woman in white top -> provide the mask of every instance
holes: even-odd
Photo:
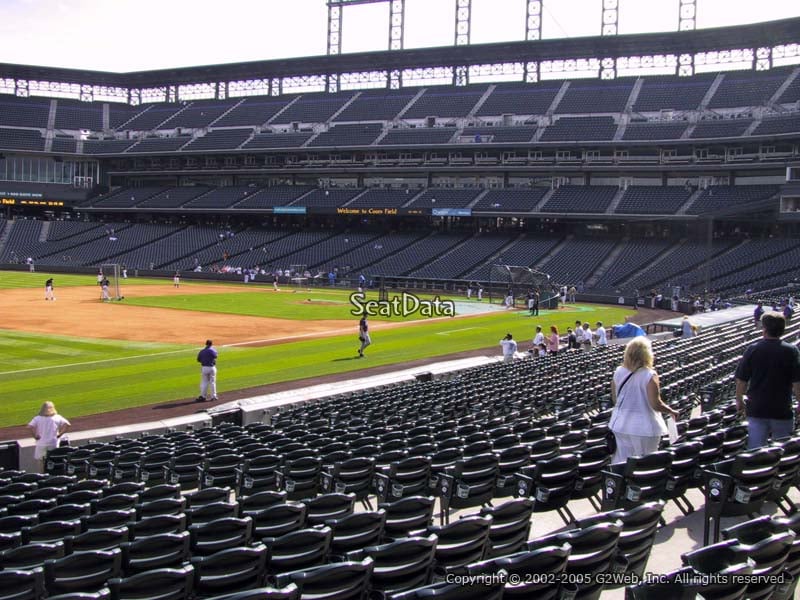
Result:
[[[67,419],[57,413],[55,406],[52,402],[45,402],[41,407],[39,414],[30,421],[28,426],[36,442],[34,458],[38,460],[43,460],[49,450],[56,448],[62,435],[68,430],[71,424]]]
[[[653,367],[653,353],[650,341],[644,337],[636,337],[627,344],[624,355],[623,365],[617,368],[613,377],[611,389],[614,406],[609,425],[616,438],[617,448],[611,463],[623,463],[631,456],[643,456],[657,451],[661,437],[668,432],[662,413],[677,417],[678,413],[661,400],[658,376]]]

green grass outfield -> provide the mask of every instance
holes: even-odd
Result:
[[[0,330],[0,346],[5,356],[0,371],[0,387],[3,391],[3,408],[0,412],[0,427],[23,424],[29,420],[43,400],[53,400],[68,418],[196,396],[199,383],[199,369],[195,359],[198,348],[177,345],[60,337]],[[222,392],[278,382],[350,371],[493,346],[509,330],[522,342],[521,349],[527,349],[536,324],[557,325],[562,332],[578,318],[592,322],[600,320],[609,325],[623,322],[628,309],[614,307],[576,306],[573,310],[545,311],[537,318],[521,311],[499,312],[464,318],[437,320],[372,332],[373,343],[364,359],[356,359],[357,334],[309,339],[263,347],[220,347],[218,389]],[[14,274],[0,273],[0,287],[37,287],[45,274],[37,274],[31,285],[7,285],[12,279],[34,277],[27,273]],[[76,285],[92,284],[92,277],[59,275],[55,283],[69,286],[72,277],[78,277]],[[244,315],[252,304],[251,293],[231,293],[222,296],[242,299]],[[263,290],[257,294],[268,299],[280,296],[291,298],[290,294],[269,294]],[[203,304],[205,294],[190,297]]]
[[[197,289],[198,294],[184,295],[168,295],[126,298],[126,303],[141,306],[275,318],[295,320],[350,320],[359,319],[355,312],[356,308],[349,300],[353,290],[347,290],[324,288],[284,288],[279,292],[274,292],[271,287],[253,286],[248,285],[250,290],[229,293],[203,293],[202,288]],[[422,314],[417,313],[406,316],[387,316],[376,315],[369,317],[375,321],[411,321],[425,318]],[[370,291],[364,294],[367,301],[378,300],[378,291]],[[420,299],[432,299],[432,295],[419,295]],[[400,292],[390,292],[390,296],[400,296]],[[458,301],[467,303],[465,298]],[[448,299],[442,295],[441,300]],[[463,312],[457,309],[456,314]]]

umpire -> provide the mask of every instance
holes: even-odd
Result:
[[[211,395],[210,401],[217,401],[216,384],[216,363],[218,355],[217,351],[213,347],[213,343],[210,339],[205,342],[205,348],[200,351],[197,356],[197,360],[201,365],[201,374],[200,395],[195,401],[202,402],[206,401],[206,394],[209,390]]]

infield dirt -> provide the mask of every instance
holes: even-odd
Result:
[[[101,302],[99,288],[94,285],[56,288],[57,301],[45,301],[43,290],[35,289],[0,290],[0,314],[4,315],[2,328],[43,334],[149,342],[198,344],[200,338],[212,337],[217,345],[247,343],[252,346],[288,341],[310,335],[335,335],[356,332],[357,322],[345,320],[293,320],[126,305],[124,301]],[[128,296],[186,295],[199,293],[198,288],[177,288],[166,285],[125,285],[123,292]],[[232,286],[210,286],[202,286],[202,294],[253,292],[249,289],[238,289]],[[265,294],[282,293],[264,289]]]

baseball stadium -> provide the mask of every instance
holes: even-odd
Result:
[[[578,0],[594,22],[590,35],[566,36],[550,0],[525,0],[507,14],[508,41],[477,42],[487,0],[440,0],[449,13],[415,0],[307,0],[326,21],[325,54],[160,68],[121,71],[0,62],[0,389],[0,600],[130,600],[695,599],[794,599],[800,571],[800,360],[800,323],[794,315],[800,268],[800,8],[758,23],[754,5],[738,24],[703,25],[704,0],[654,0],[674,21],[628,33],[626,14],[633,2]],[[378,50],[348,52],[344,24],[367,8],[389,41]],[[407,48],[413,8],[450,37],[447,45]],[[634,435],[618,427],[625,401],[639,404],[657,430]],[[754,360],[759,348],[777,337],[790,362]],[[634,347],[646,347],[654,361],[629,368]],[[650,439],[648,450],[626,451],[628,438]],[[773,382],[763,410],[756,381]],[[632,392],[626,385],[642,368],[649,378]]]

